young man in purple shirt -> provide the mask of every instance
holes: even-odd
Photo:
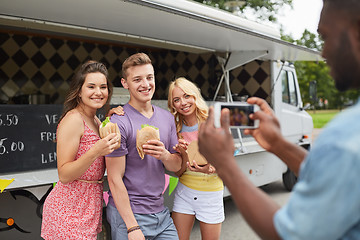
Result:
[[[111,193],[107,210],[107,219],[111,226],[112,238],[116,240],[131,239],[179,239],[168,209],[164,206],[162,192],[164,188],[165,180],[164,173],[165,169],[175,172],[180,170],[182,159],[172,148],[178,143],[174,118],[169,112],[151,104],[151,100],[155,90],[154,70],[149,57],[142,52],[131,56],[124,61],[122,68],[123,77],[121,81],[124,88],[128,89],[130,94],[130,100],[124,107],[125,116],[113,115],[110,120],[118,124],[121,135],[121,147],[106,157],[107,174]],[[148,124],[158,128],[160,133],[160,140],[151,140],[143,146],[145,157],[141,159],[136,148],[136,132],[141,129],[141,124]]]

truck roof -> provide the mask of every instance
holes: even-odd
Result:
[[[1,7],[0,12],[0,25],[7,27],[48,32],[54,32],[74,36],[84,36],[90,38],[96,38],[151,47],[156,47],[195,53],[217,52],[234,53],[248,52],[265,53],[260,55],[262,59],[275,60],[296,61],[300,60],[309,61],[317,61],[322,60],[319,52],[281,40],[277,30],[218,9],[194,2],[185,0],[130,0],[126,1],[114,0],[101,1],[97,0],[61,0],[57,1],[39,0],[0,0]]]

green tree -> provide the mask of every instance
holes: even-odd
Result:
[[[323,100],[328,99],[328,108],[336,108],[341,109],[345,105],[353,103],[359,98],[360,94],[360,90],[351,90],[344,92],[339,92],[335,86],[334,81],[330,75],[330,70],[328,66],[325,62],[311,62],[299,61],[295,63],[299,84],[300,89],[302,93],[302,98],[304,102],[311,102],[309,94],[309,85],[311,81],[316,81],[317,85],[317,98]],[[282,35],[283,40],[291,42],[295,44],[305,46],[312,49],[320,51],[322,50],[323,42],[319,35],[311,32],[305,29],[301,38],[295,41],[291,36]]]
[[[238,0],[194,0],[197,2],[205,4],[219,8],[228,11],[236,13],[244,17],[243,13],[250,9],[254,10],[257,18],[262,20],[266,20],[272,22],[277,22],[277,15],[280,9],[287,5],[291,7],[293,0],[248,0],[244,1]]]
[[[299,61],[295,63],[296,69],[303,101],[305,102],[311,102],[309,94],[309,86],[311,81],[316,81],[317,85],[317,99],[328,99],[328,108],[342,108],[349,103],[355,102],[360,97],[360,90],[350,90],[346,92],[339,92],[335,87],[334,81],[330,75],[330,70],[328,66],[325,62],[311,62]],[[277,23],[277,16],[282,8],[289,5],[292,9],[293,0],[210,0],[194,0],[197,2],[205,4],[234,13],[243,17],[248,10],[252,10],[258,19],[275,23]],[[302,37],[296,40],[290,35],[283,34],[281,25],[280,28],[281,38],[286,41],[313,49],[318,51],[322,51],[323,42],[319,35],[312,33],[308,30],[304,30]]]

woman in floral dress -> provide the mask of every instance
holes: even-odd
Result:
[[[120,138],[117,134],[113,133],[102,139],[99,136],[99,127],[100,121],[96,116],[96,111],[107,103],[111,96],[112,90],[111,84],[108,79],[108,71],[104,65],[95,61],[89,61],[83,64],[72,80],[69,92],[64,104],[64,112],[60,119],[57,130],[57,162],[59,181],[44,203],[41,235],[45,240],[58,239],[96,239],[97,235],[101,230],[102,218],[102,206],[103,178],[105,170],[104,156],[112,152],[115,148]]]

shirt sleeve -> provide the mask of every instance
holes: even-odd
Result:
[[[275,227],[280,236],[284,239],[316,239],[320,240],[335,239],[339,239],[343,236],[357,223],[359,223],[360,209],[359,173],[360,171],[359,152],[343,148],[345,144],[338,143],[336,144],[324,144],[310,152],[308,157],[305,161],[301,168],[299,181],[295,186],[287,204],[275,214],[274,219]]]

